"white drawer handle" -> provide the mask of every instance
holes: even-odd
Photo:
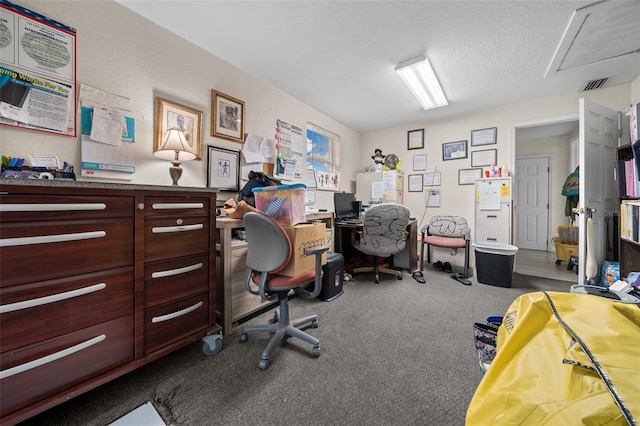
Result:
[[[184,315],[194,311],[199,308],[203,305],[202,300],[192,306],[179,311],[164,315],[152,318],[152,323],[157,323],[173,319]]]
[[[4,370],[0,371],[0,380],[19,374],[65,357],[90,347],[106,339],[106,335],[102,334],[89,340],[63,350],[35,360]]]
[[[202,224],[195,224],[193,225],[178,226],[164,227],[153,227],[152,230],[153,233],[167,233],[178,232],[191,231],[196,230],[203,229],[204,225]]]
[[[203,263],[201,262],[196,264],[180,268],[169,270],[159,271],[151,273],[152,278],[162,278],[170,276],[178,275],[190,272],[199,269],[203,267]]]
[[[192,209],[203,208],[205,204],[201,203],[153,203],[152,206],[153,209]]]
[[[8,247],[24,245],[39,244],[73,241],[100,238],[107,236],[105,231],[93,231],[91,232],[64,234],[42,236],[26,237],[10,238],[0,239],[0,247]]]
[[[6,204],[0,205],[0,212],[25,212],[36,211],[40,212],[45,211],[79,211],[102,210],[106,209],[106,203],[70,203],[68,204]]]
[[[14,303],[4,305],[0,305],[0,314],[34,307],[46,304],[54,303],[60,301],[96,292],[106,288],[106,283],[101,283],[90,286],[65,292],[39,298],[32,299]]]

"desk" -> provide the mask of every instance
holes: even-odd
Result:
[[[407,245],[403,251],[394,256],[394,266],[413,271],[418,266],[417,233],[417,221],[411,218],[406,229],[408,233],[407,240]],[[335,222],[335,230],[334,234],[335,242],[335,251],[344,255],[346,265],[349,259],[360,257],[363,254],[351,246],[351,235],[354,230],[360,231],[363,227],[362,223],[357,224],[343,223]]]

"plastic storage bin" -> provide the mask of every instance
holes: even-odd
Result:
[[[474,243],[477,278],[478,282],[485,284],[503,287],[511,287],[515,255],[518,251],[518,247],[512,245],[486,242]]]
[[[287,185],[259,187],[252,189],[255,199],[256,209],[265,214],[272,217],[281,224],[287,226],[292,226],[298,223],[305,222],[305,207],[304,196],[306,188],[305,184],[298,183]]]

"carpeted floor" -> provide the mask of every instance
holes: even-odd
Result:
[[[319,313],[319,329],[308,329],[322,344],[320,358],[311,358],[311,346],[296,339],[287,340],[275,353],[268,371],[258,370],[259,357],[270,337],[265,334],[251,334],[247,343],[239,343],[240,328],[225,337],[221,352],[211,357],[203,355],[200,344],[194,344],[35,417],[25,423],[31,425],[107,425],[150,400],[167,425],[198,425],[211,424],[234,425],[463,425],[467,406],[479,381],[479,368],[473,345],[472,324],[493,315],[503,315],[513,300],[522,294],[535,291],[569,291],[569,283],[515,274],[511,289],[481,284],[472,278],[472,286],[462,285],[441,271],[425,270],[426,284],[419,284],[406,272],[403,281],[383,274],[381,284],[373,284],[371,274],[356,275],[355,281],[344,284],[344,294],[332,302],[296,299],[291,300],[291,318],[297,318],[312,313]],[[274,316],[271,312],[251,320],[251,324],[265,323]]]

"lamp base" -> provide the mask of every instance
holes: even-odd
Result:
[[[180,168],[181,162],[177,161],[173,161],[171,166],[169,170],[171,178],[173,182],[173,185],[178,186],[178,180],[179,180],[181,176],[183,171],[181,167]]]

